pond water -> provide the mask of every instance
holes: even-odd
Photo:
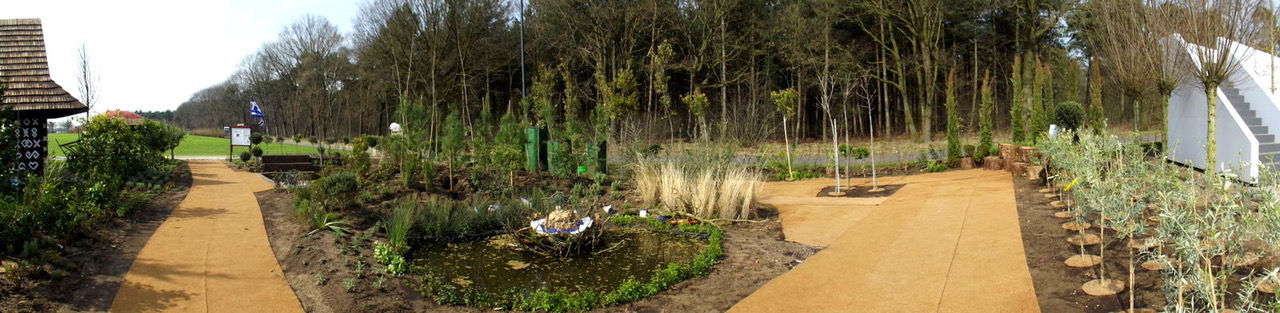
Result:
[[[589,290],[607,293],[630,277],[646,283],[660,266],[673,262],[689,261],[705,249],[707,241],[671,233],[632,229],[614,229],[606,232],[603,243],[597,252],[567,258],[543,256],[513,249],[510,235],[504,235],[468,242],[432,245],[417,249],[412,258],[410,271],[416,275],[431,274],[449,281],[461,287],[498,293],[510,290],[562,289],[571,292]]]

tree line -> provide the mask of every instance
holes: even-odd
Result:
[[[1157,7],[1212,11],[1196,0],[1152,1],[1124,0],[856,0],[641,0],[585,1],[563,0],[372,0],[363,4],[353,32],[345,35],[323,17],[304,16],[282,30],[279,37],[242,61],[238,71],[224,82],[199,91],[173,113],[174,122],[188,128],[216,128],[233,123],[257,124],[248,115],[248,102],[255,99],[267,114],[268,131],[277,135],[333,137],[387,133],[387,125],[395,121],[433,137],[441,135],[445,117],[455,113],[469,136],[490,136],[500,116],[510,113],[525,125],[539,125],[567,135],[594,135],[622,139],[731,138],[751,142],[780,136],[783,121],[769,93],[790,88],[799,96],[788,129],[798,137],[862,136],[873,127],[877,135],[902,135],[926,141],[948,127],[943,86],[951,75],[960,131],[977,133],[983,81],[993,89],[994,128],[1006,130],[1046,126],[1033,119],[1037,105],[1073,101],[1089,104],[1112,125],[1125,124],[1140,129],[1157,126],[1164,107],[1157,92],[1134,87],[1151,73],[1132,74],[1134,51],[1125,51],[1121,40],[1143,40],[1143,48],[1176,28],[1145,27],[1157,21],[1145,12]],[[1254,25],[1273,25],[1270,9],[1259,1],[1232,0],[1255,7]],[[1092,105],[1091,94],[1099,94],[1099,105]]]

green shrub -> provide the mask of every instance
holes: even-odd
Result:
[[[856,159],[862,159],[868,157],[870,153],[869,149],[865,147],[853,147],[847,144],[840,144],[838,148],[840,152],[842,157],[850,157]]]
[[[264,153],[263,149],[259,146],[253,146],[250,150],[251,154],[256,158],[261,158]]]
[[[327,207],[334,208],[342,208],[349,204],[359,189],[359,183],[355,174],[347,171],[337,172],[313,182],[314,186],[318,187],[318,193],[319,198]]]
[[[1058,104],[1055,110],[1055,123],[1067,130],[1078,130],[1085,118],[1086,114],[1084,107],[1079,103],[1072,101],[1066,101]]]
[[[239,159],[243,162],[245,162],[249,161],[252,157],[252,153],[248,151],[244,151],[239,155]]]
[[[264,138],[262,134],[258,133],[252,133],[250,137],[250,143],[253,145],[257,145],[263,142]]]
[[[931,173],[936,172],[940,172],[944,171],[948,168],[946,163],[941,161],[936,160],[927,163],[924,168],[925,171]]]
[[[364,134],[363,139],[368,146],[368,147],[373,148],[377,148],[378,145],[381,137],[379,136],[365,135]]]

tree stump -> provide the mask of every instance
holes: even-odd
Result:
[[[973,158],[969,157],[964,157],[959,160],[959,167],[962,169],[972,169],[975,167]]]
[[[1028,164],[1024,162],[1012,162],[1007,165],[1005,169],[1009,171],[1015,175],[1021,176],[1025,175],[1027,168]]]
[[[1043,166],[1037,166],[1033,165],[1026,167],[1026,175],[1028,179],[1035,180],[1039,180],[1041,171],[1043,170]]]
[[[1010,144],[999,144],[999,157],[1006,160],[1016,160],[1017,152],[1017,146]]]
[[[1003,160],[996,156],[988,156],[983,159],[983,165],[984,169],[989,170],[1003,170],[1003,166],[1004,160]]]
[[[1037,158],[1038,152],[1036,148],[1032,146],[1023,146],[1019,148],[1019,154],[1021,162],[1026,162],[1031,163],[1033,158]]]

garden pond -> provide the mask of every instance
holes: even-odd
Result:
[[[427,275],[442,278],[463,289],[496,293],[502,293],[514,290],[551,290],[608,292],[629,279],[648,281],[659,268],[670,263],[690,261],[705,250],[708,244],[706,240],[697,237],[663,231],[629,228],[617,228],[607,231],[600,249],[572,257],[546,256],[519,250],[512,235],[501,235],[466,242],[433,244],[421,247],[412,255],[410,271],[416,275]]]

